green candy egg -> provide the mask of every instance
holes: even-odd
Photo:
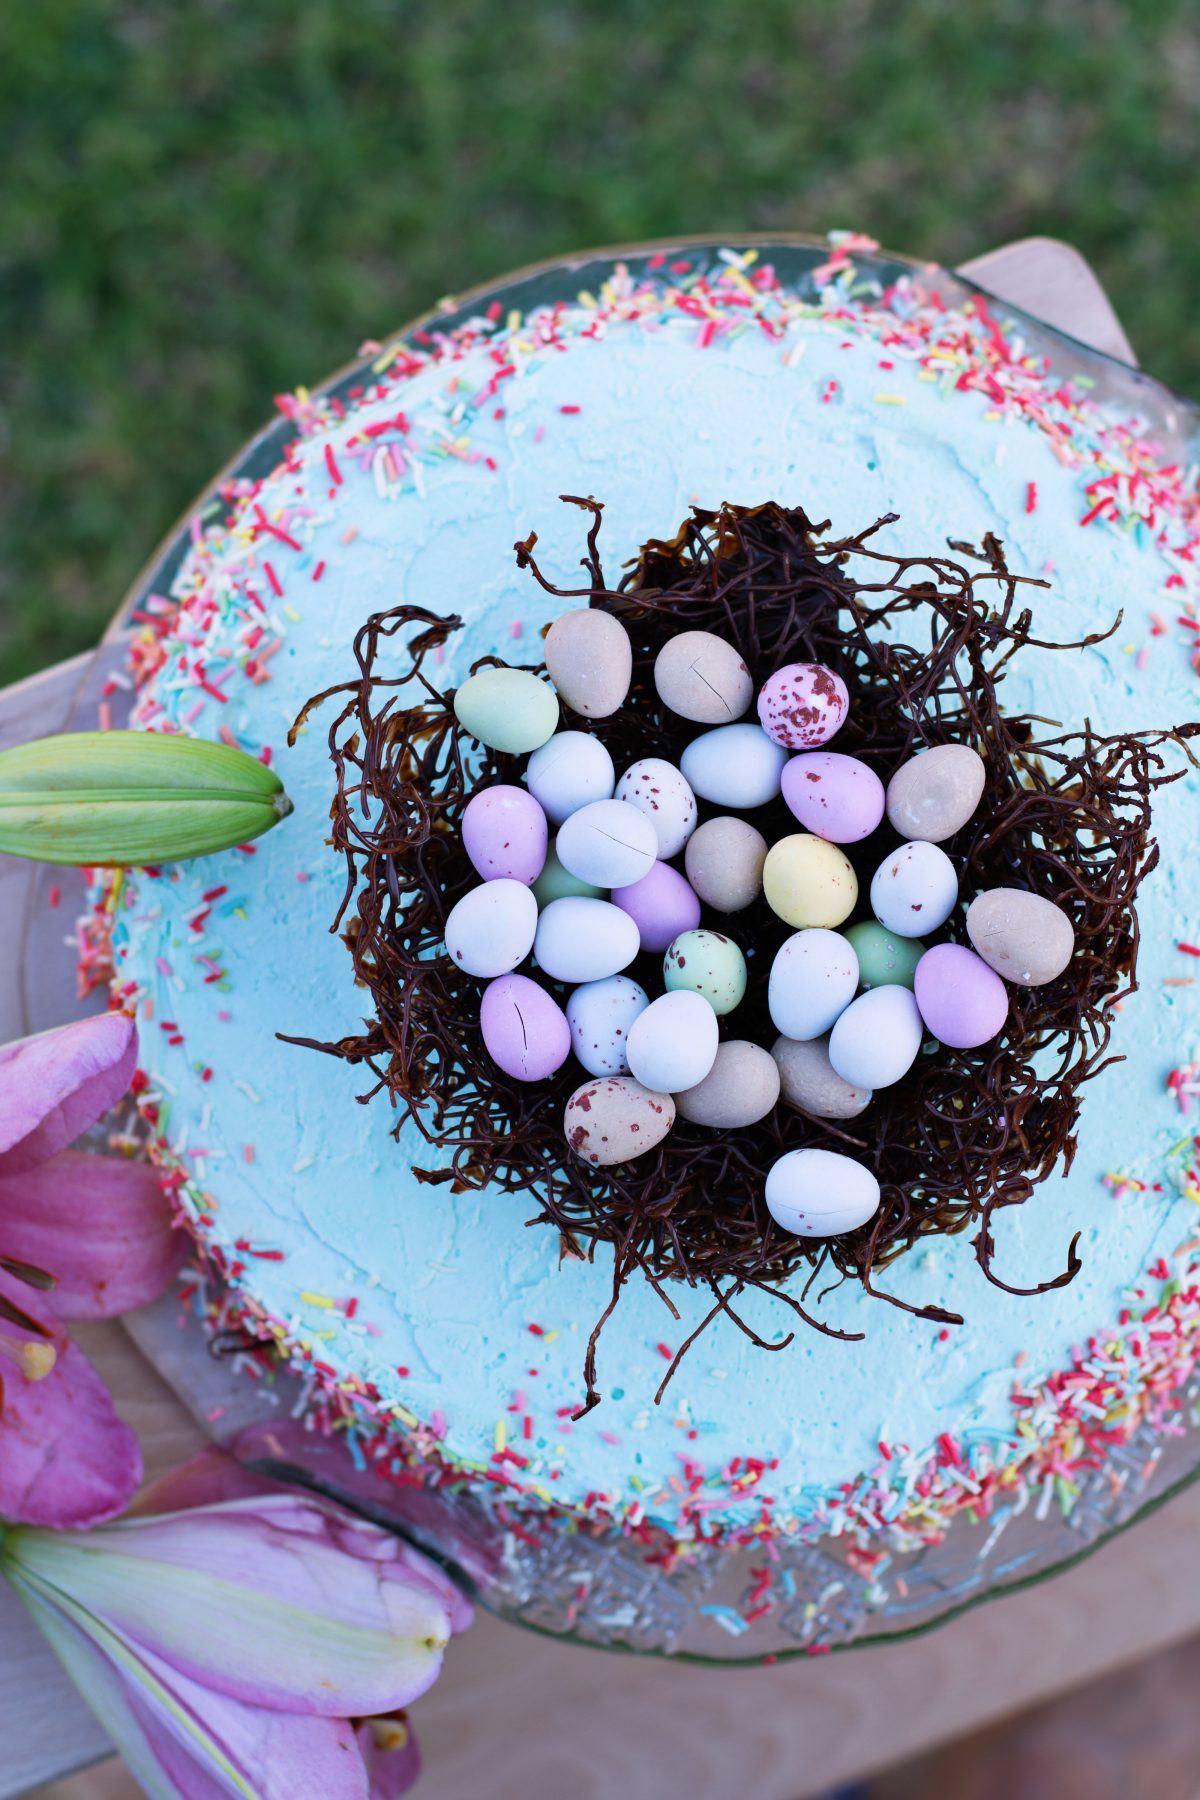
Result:
[[[707,1001],[719,1016],[732,1011],[744,997],[747,980],[746,964],[741,949],[724,934],[706,928],[697,928],[682,933],[673,940],[664,957],[665,986],[668,991],[686,990],[694,992]]]
[[[502,752],[525,755],[541,747],[556,731],[559,721],[559,703],[555,690],[531,672],[504,667],[488,667],[471,676],[458,689],[454,698],[454,713],[464,729],[486,746]]]
[[[899,985],[912,989],[917,965],[925,952],[925,945],[918,940],[898,937],[873,920],[849,927],[843,934],[853,947],[859,963],[860,983],[865,990],[890,985]]]
[[[567,870],[557,855],[556,845],[552,843],[549,848],[545,864],[532,889],[539,908],[544,908],[554,900],[574,896],[592,898],[603,898],[603,890],[580,879]]]

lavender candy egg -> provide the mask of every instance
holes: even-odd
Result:
[[[520,974],[508,974],[490,982],[484,991],[480,1007],[480,1024],[485,1046],[498,1067],[517,1081],[532,1082],[547,1078],[560,1067],[571,1050],[571,1034],[565,1014],[548,993],[535,982]]]
[[[638,929],[642,951],[657,954],[663,952],[677,936],[699,925],[701,914],[700,900],[684,877],[666,862],[656,861],[647,873],[636,882],[612,890],[612,901],[632,918]]]
[[[507,877],[531,885],[542,872],[547,856],[548,830],[546,815],[536,799],[524,790],[505,783],[477,791],[466,805],[462,821],[462,841],[471,862],[484,881]]]
[[[915,998],[925,1025],[942,1044],[961,1049],[977,1047],[994,1038],[1001,1031],[1008,1013],[1008,993],[1001,978],[974,952],[958,944],[942,944],[928,950],[918,964],[915,977]]]
[[[530,952],[538,926],[538,908],[530,887],[512,878],[497,878],[469,891],[455,904],[446,920],[444,935],[447,954],[470,975],[490,978],[510,973]]]
[[[530,756],[526,771],[526,784],[551,821],[560,824],[585,805],[611,797],[615,781],[615,769],[607,748],[593,734],[577,731],[562,731],[556,733]]]
[[[822,751],[794,756],[783,769],[782,796],[793,814],[811,833],[835,844],[856,843],[868,837],[881,823],[885,805],[885,790],[878,776],[867,765],[854,757],[834,752]]]
[[[844,682],[834,671],[821,664],[794,663],[777,670],[764,684],[759,694],[757,709],[762,727],[774,742],[790,749],[811,749],[823,745],[834,736],[844,721],[849,707],[849,696]]]
[[[696,828],[698,812],[695,794],[679,769],[673,764],[661,758],[647,757],[634,762],[621,776],[616,785],[615,798],[635,807],[648,818],[654,829],[658,843],[658,857],[667,860],[680,852]]]
[[[599,1076],[624,1074],[628,1071],[627,1038],[633,1023],[649,1004],[648,996],[640,984],[628,976],[617,975],[579,986],[569,997],[566,1008],[571,1047],[577,1059],[589,1074]]]

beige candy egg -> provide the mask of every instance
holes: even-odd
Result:
[[[763,869],[763,890],[768,903],[776,915],[795,928],[838,926],[851,915],[858,898],[858,881],[853,867],[841,848],[809,834],[792,834],[776,842],[768,852]]]
[[[729,643],[712,633],[701,631],[685,631],[668,640],[659,652],[654,665],[654,683],[664,704],[678,716],[703,724],[720,725],[740,719],[749,706],[754,694],[753,680],[739,652]]]
[[[576,713],[588,718],[607,718],[618,710],[628,694],[632,672],[632,646],[624,626],[611,614],[592,608],[580,608],[562,614],[551,626],[545,640],[544,657],[546,668],[562,700]]]
[[[590,1166],[612,1166],[632,1160],[655,1148],[673,1128],[677,1106],[669,1094],[647,1089],[629,1075],[590,1079],[573,1092],[565,1107],[564,1130],[569,1148]]]
[[[905,839],[940,843],[956,832],[973,817],[983,793],[986,771],[982,759],[969,745],[947,744],[929,749],[906,762],[891,776],[886,793],[886,814],[894,829]]]
[[[768,849],[766,840],[758,830],[746,821],[730,815],[721,815],[699,826],[687,842],[684,861],[687,879],[700,900],[720,912],[730,913],[742,910],[757,898],[762,888],[762,872]]]
[[[967,934],[980,957],[998,974],[1016,985],[1039,986],[1055,979],[1066,969],[1074,950],[1074,928],[1064,911],[1049,899],[1024,890],[1002,887],[983,891],[969,906],[966,917]]]
[[[780,1088],[780,1072],[772,1056],[757,1044],[743,1040],[731,1040],[720,1044],[712,1070],[700,1083],[674,1097],[680,1116],[692,1123],[727,1130],[749,1126],[766,1116],[778,1099]]]
[[[828,1056],[828,1037],[800,1041],[781,1036],[774,1043],[771,1053],[779,1072],[782,1097],[788,1103],[816,1117],[847,1120],[859,1116],[871,1102],[873,1094],[846,1081],[834,1070]]]

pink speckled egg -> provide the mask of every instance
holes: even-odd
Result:
[[[678,935],[699,925],[701,914],[699,898],[682,874],[665,862],[656,861],[645,875],[635,882],[612,890],[612,901],[632,918],[638,929],[642,952],[662,953]]]
[[[539,802],[527,791],[505,783],[478,790],[466,805],[462,822],[462,838],[468,857],[484,882],[507,877],[531,885],[542,871],[547,856],[548,828],[546,816]]]
[[[783,797],[795,817],[813,834],[836,844],[857,843],[870,835],[882,821],[885,804],[885,789],[879,777],[863,761],[840,753],[821,751],[794,756],[785,766],[781,781]]]
[[[499,1067],[512,1078],[523,1081],[539,1081],[554,1073],[564,1063],[572,1045],[567,1017],[548,992],[526,976],[510,974],[490,982],[481,997],[480,1023],[486,1049]]]
[[[998,1035],[1008,1014],[1008,994],[1002,979],[972,951],[957,944],[942,944],[929,949],[918,963],[915,976],[915,996],[922,1019],[932,1034],[942,1043],[957,1048],[978,1047]]]
[[[761,725],[773,741],[788,748],[801,750],[816,748],[830,741],[844,721],[848,711],[849,699],[845,684],[835,672],[820,664],[795,663],[777,670],[760,689],[757,705]]]

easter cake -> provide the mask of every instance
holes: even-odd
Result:
[[[1190,619],[1196,496],[1132,421],[1111,418],[1022,346],[979,299],[953,311],[916,281],[861,281],[844,246],[801,292],[747,252],[611,268],[601,292],[520,318],[486,314],[377,356],[346,401],[287,397],[295,438],[271,474],[228,482],[135,639],[136,726],[222,737],[272,761],[296,811],[249,851],[106,882],[86,934],[87,961],[146,1022],[143,1110],[215,1282],[200,1289],[213,1328],[273,1343],[360,1459],[474,1481],[527,1522],[608,1525],[649,1546],[847,1533],[866,1546],[927,1544],[960,1512],[1042,1493],[1151,1420],[1171,1427],[1200,1356],[1190,1138],[1182,1139],[1200,1017],[1187,963],[1196,788],[1182,729],[1197,712],[1190,637],[1160,617]]]

